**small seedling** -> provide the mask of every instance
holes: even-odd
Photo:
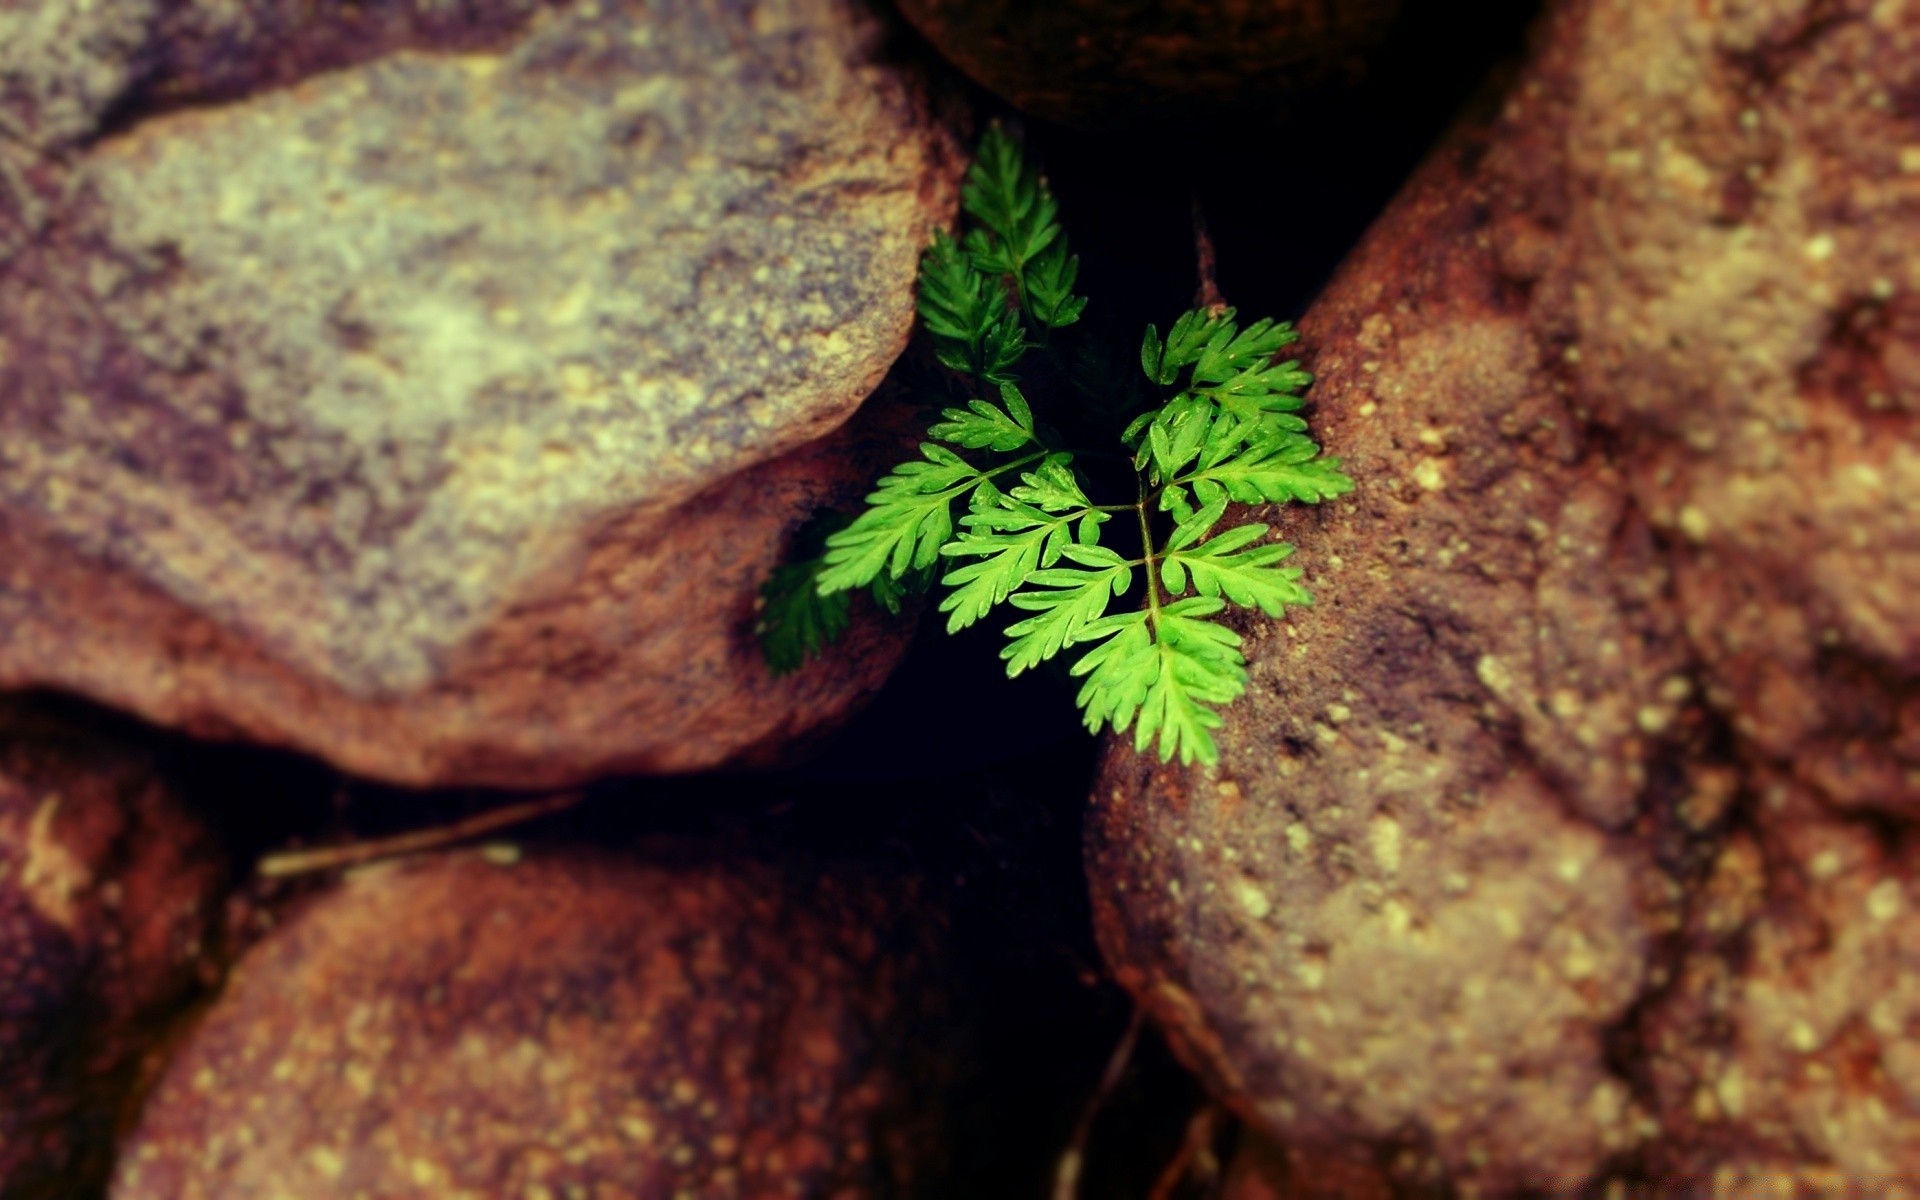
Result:
[[[1002,656],[1012,677],[1074,648],[1079,705],[1090,730],[1133,728],[1138,749],[1156,742],[1162,760],[1217,762],[1218,708],[1243,694],[1248,678],[1239,635],[1217,618],[1231,603],[1273,616],[1311,602],[1288,544],[1271,540],[1267,524],[1228,520],[1229,505],[1318,501],[1350,492],[1354,484],[1307,434],[1301,392],[1312,380],[1296,361],[1274,361],[1298,336],[1290,323],[1260,320],[1241,327],[1232,308],[1196,309],[1177,318],[1165,336],[1148,326],[1135,374],[1085,340],[1068,354],[1066,333],[1081,320],[1088,301],[1073,292],[1078,272],[1048,187],[1008,134],[990,127],[963,185],[964,238],[939,235],[921,262],[917,311],[957,395],[913,457],[883,476],[858,515],[821,517],[804,532],[794,558],[767,581],[757,632],[775,671],[793,671],[847,629],[851,592],[865,588],[890,611],[939,576],[949,633],[965,629],[1004,604],[1025,615],[1008,626]]]

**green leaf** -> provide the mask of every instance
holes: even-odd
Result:
[[[1032,412],[1018,389],[1010,384],[1002,384],[1001,391],[1004,408],[981,399],[970,400],[967,409],[949,408],[943,411],[944,420],[928,429],[929,436],[969,449],[1017,450],[1035,440]]]
[[[876,602],[890,614],[897,615],[901,612],[908,598],[924,594],[932,585],[935,572],[930,568],[913,568],[897,578],[885,571],[877,573],[869,585],[870,593]]]
[[[1269,527],[1260,523],[1232,527],[1200,546],[1188,549],[1170,549],[1162,561],[1162,580],[1168,591],[1176,596],[1186,591],[1189,574],[1195,590],[1205,597],[1223,597],[1242,606],[1258,609],[1271,617],[1280,617],[1286,607],[1311,605],[1310,593],[1298,583],[1302,570],[1274,566],[1294,553],[1292,546],[1284,543],[1250,545],[1266,535]]]
[[[974,488],[991,486],[982,472],[946,448],[930,442],[921,444],[922,458],[903,463],[884,476],[866,499],[868,507],[847,528],[828,537],[824,568],[818,576],[817,589],[824,595],[868,584],[883,571],[896,578],[936,562],[940,548],[952,534],[951,503]]]
[[[1066,327],[1078,321],[1087,304],[1087,297],[1072,294],[1079,266],[1079,257],[1070,254],[1063,236],[1056,240],[1037,256],[1023,273],[1028,311],[1037,319],[1052,328]]]
[[[1351,492],[1355,484],[1340,468],[1340,459],[1320,457],[1320,446],[1302,434],[1268,425],[1238,428],[1231,438],[1208,439],[1196,468],[1175,482],[1192,483],[1197,492],[1223,491],[1233,499],[1245,503],[1297,501],[1312,503]]]
[[[948,630],[953,633],[978,621],[1041,568],[1053,568],[1072,545],[1097,545],[1098,527],[1109,515],[1093,508],[1071,466],[1072,455],[1060,452],[1050,455],[1037,470],[1022,474],[1022,483],[1003,496],[984,488],[976,491],[973,511],[961,520],[967,532],[945,546],[941,553],[949,558],[976,557],[983,560],[954,568],[942,580],[955,589],[940,606],[949,615]]]
[[[1144,451],[1153,465],[1155,477],[1160,480],[1172,480],[1190,463],[1196,459],[1216,423],[1215,406],[1184,392],[1162,407],[1148,426]]]
[[[1061,554],[1075,566],[1037,570],[1026,581],[1044,590],[1014,592],[1009,598],[1011,605],[1038,614],[1009,626],[1007,633],[1012,641],[1000,653],[1008,663],[1008,676],[1015,676],[1060,652],[1066,646],[1073,643],[1084,627],[1101,617],[1113,597],[1123,594],[1131,584],[1133,565],[1105,546],[1075,544],[1062,547]]]
[[[1181,550],[1193,544],[1208,533],[1224,514],[1228,501],[1226,496],[1220,495],[1197,510],[1193,510],[1177,518],[1176,528],[1166,547],[1168,552]]]
[[[1191,310],[1180,317],[1169,332],[1164,343],[1160,343],[1156,330],[1150,325],[1142,350],[1142,367],[1149,379],[1163,386],[1173,386],[1178,379],[1182,369],[1199,361],[1216,342],[1223,351],[1234,334],[1234,310],[1229,308],[1216,315],[1203,310]]]
[[[816,558],[777,566],[761,587],[759,608],[753,628],[767,664],[775,675],[786,675],[801,668],[807,658],[818,656],[845,633],[850,623],[851,594],[843,592],[823,596],[818,590],[817,578],[824,565],[823,559]]]
[[[1288,415],[1305,405],[1305,399],[1293,393],[1311,382],[1311,375],[1297,369],[1297,361],[1274,366],[1249,368],[1216,385],[1210,386],[1195,383],[1190,394],[1207,397],[1240,420],[1265,423],[1298,431],[1306,430],[1305,420]]]
[[[1247,680],[1238,634],[1206,618],[1222,610],[1220,599],[1193,597],[1160,607],[1157,614],[1139,612],[1104,618],[1081,629],[1078,641],[1104,640],[1072,666],[1072,674],[1087,677],[1077,698],[1089,729],[1097,732],[1105,724],[1122,733],[1134,725],[1136,749],[1143,750],[1158,738],[1158,752],[1163,761],[1216,763],[1219,752],[1210,732],[1221,723],[1212,706],[1230,702],[1244,692]]]
[[[1261,319],[1238,333],[1233,332],[1232,312],[1225,315],[1224,338],[1217,329],[1207,340],[1194,362],[1193,381],[1198,384],[1220,384],[1251,369],[1265,369],[1280,348],[1298,340],[1298,335],[1290,323]]]
[[[1081,640],[1100,642],[1073,665],[1070,674],[1087,677],[1076,698],[1089,731],[1097,733],[1106,724],[1120,732],[1128,728],[1158,677],[1159,664],[1145,610],[1108,616],[1081,629]]]
[[[951,570],[941,580],[954,589],[939,606],[941,611],[949,613],[948,633],[958,632],[983,618],[993,606],[1004,601],[1042,566],[1054,564],[1071,540],[1072,517],[1052,516],[1028,505],[1020,504],[996,513],[997,521],[983,521],[942,550],[947,557],[975,557],[979,560]]]
[[[1018,315],[1008,307],[1004,291],[994,279],[977,270],[950,235],[940,231],[922,259],[917,304],[922,321],[934,340],[936,357],[945,365],[994,385],[1011,381],[1011,371],[1029,346]]]
[[[1247,678],[1238,634],[1205,618],[1219,610],[1220,601],[1203,597],[1194,597],[1162,607],[1154,644],[1160,667],[1139,711],[1135,733],[1135,750],[1143,750],[1158,737],[1157,751],[1162,761],[1202,762],[1210,765],[1218,761],[1218,750],[1210,732],[1222,723],[1214,707],[1236,700],[1244,691]]]
[[[1015,499],[1051,512],[1077,511],[1090,508],[1091,504],[1072,465],[1073,457],[1070,453],[1056,452],[1047,458],[1036,471],[1022,474],[1022,484],[1009,490]],[[1107,514],[1101,513],[1100,518],[1104,520]]]
[[[984,135],[962,187],[963,209],[982,226],[968,233],[964,246],[970,263],[979,273],[1011,279],[1020,306],[1035,322],[1048,327],[1063,327],[1079,320],[1087,299],[1073,295],[1079,260],[1070,254],[1058,218],[1057,204],[1043,180],[1002,126],[995,122]]]
[[[1059,234],[1056,205],[1006,129],[996,121],[987,129],[977,149],[975,159],[962,184],[963,207],[1020,263],[1029,260]]]

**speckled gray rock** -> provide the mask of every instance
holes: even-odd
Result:
[[[208,965],[225,873],[223,855],[203,824],[161,780],[147,757],[109,739],[11,701],[0,703],[0,1195],[10,1200],[65,1200],[94,1193],[106,1177],[116,1120],[135,1079],[137,1065]]]
[[[909,1195],[940,1173],[937,1115],[945,1079],[930,930],[910,888],[848,871],[774,867],[696,846],[661,844],[633,857],[549,850],[503,865],[469,851],[360,870],[307,904],[240,960],[226,991],[182,1044],[123,1149],[112,1195],[118,1200],[273,1200],[285,1196],[858,1198]]]
[[[21,41],[0,52],[0,120],[15,128],[0,205],[18,235],[0,267],[0,536],[13,570],[0,573],[0,682],[72,687],[167,722],[295,744],[368,774],[412,782],[545,783],[610,770],[704,767],[836,716],[886,673],[888,640],[873,637],[788,682],[769,680],[743,640],[758,576],[811,505],[875,469],[858,436],[820,445],[874,389],[906,338],[918,251],[950,211],[955,158],[912,80],[878,58],[884,29],[864,8],[837,0],[445,6],[393,3],[299,21],[268,0],[166,11],[41,0],[4,17]],[[504,632],[531,609],[568,615]],[[688,545],[674,531],[698,520],[705,537]]]

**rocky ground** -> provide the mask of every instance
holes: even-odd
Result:
[[[1920,800],[1920,522],[1920,5],[1911,0],[1518,0],[1462,14],[1417,0],[1013,4],[846,0],[390,0],[323,8],[265,0],[27,0],[0,8],[0,852],[0,1200],[335,1197],[896,1197],[1899,1196],[1920,1184],[1920,925],[1912,821]],[[1136,330],[1194,302],[1198,218],[1218,289],[1245,313],[1300,319],[1315,431],[1358,481],[1352,496],[1275,516],[1308,571],[1316,606],[1242,624],[1254,683],[1226,715],[1218,767],[1175,767],[1081,733],[1063,672],[1004,680],[989,628],[954,637],[861,601],[847,642],[794,675],[769,672],[751,638],[758,586],[814,511],[850,503],[916,435],[911,286],[921,246],[953,217],[967,146],[989,116],[1014,122],[1046,165],[1102,319]]]

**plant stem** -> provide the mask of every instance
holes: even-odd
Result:
[[[1147,507],[1148,492],[1144,479],[1138,479],[1139,495],[1134,507],[1138,519],[1147,584],[1147,595],[1149,620],[1157,635],[1160,623],[1160,608],[1159,587],[1156,575],[1156,559]]]
[[[1010,471],[1044,458],[1050,452],[1043,449],[1034,453],[998,467],[981,472],[981,478],[990,479]]]

